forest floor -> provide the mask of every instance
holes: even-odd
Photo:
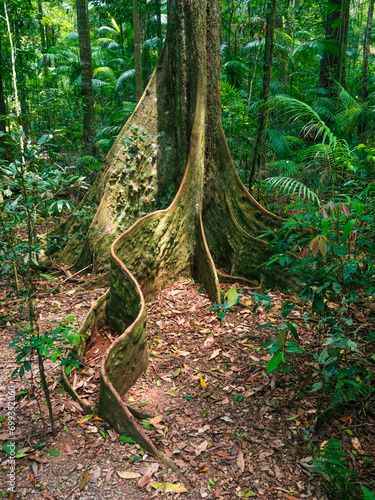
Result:
[[[47,369],[58,433],[55,439],[50,433],[46,408],[35,365],[32,385],[29,376],[21,380],[18,376],[10,378],[15,366],[15,356],[8,344],[25,320],[25,304],[21,299],[15,300],[9,287],[2,286],[0,293],[0,346],[2,357],[0,376],[0,439],[3,445],[8,440],[7,399],[10,387],[14,386],[17,394],[16,417],[16,444],[23,457],[17,459],[16,498],[67,500],[72,499],[146,499],[169,495],[194,499],[275,498],[320,500],[333,498],[325,493],[322,476],[312,470],[311,460],[315,451],[333,436],[341,442],[348,461],[347,467],[359,474],[352,480],[374,490],[375,478],[375,400],[357,405],[340,405],[335,414],[317,426],[317,409],[322,402],[320,391],[312,393],[309,387],[320,380],[313,354],[322,350],[322,337],[310,321],[306,324],[303,307],[292,312],[289,319],[297,326],[301,345],[307,352],[291,361],[294,372],[266,374],[266,366],[271,357],[266,349],[259,349],[267,340],[275,336],[272,328],[256,329],[263,324],[279,320],[278,310],[289,297],[282,293],[269,293],[275,306],[271,311],[261,306],[254,313],[248,288],[238,285],[242,306],[237,306],[222,320],[210,309],[212,305],[203,290],[191,280],[179,282],[161,292],[148,308],[149,367],[125,396],[126,403],[149,414],[142,423],[151,440],[173,460],[190,485],[189,492],[163,493],[164,485],[181,483],[176,474],[133,443],[121,442],[116,432],[100,419],[85,419],[84,410],[61,389],[59,366],[49,364]],[[73,324],[78,330],[93,300],[104,294],[105,288],[83,293],[76,288],[84,279],[59,277],[51,283],[41,279],[38,285],[37,311],[41,329],[55,328],[53,321],[61,321],[68,316],[75,316]],[[113,332],[103,329],[86,352],[83,366],[72,378],[72,384],[81,396],[92,402],[98,399],[100,359],[116,336]],[[359,339],[374,329],[374,318],[369,318],[367,309],[356,309],[353,313],[361,327]],[[0,496],[5,496],[9,467],[6,453],[1,452],[0,471]],[[370,345],[362,342],[360,351],[349,354],[360,363],[371,358]],[[41,401],[39,411],[35,396]]]

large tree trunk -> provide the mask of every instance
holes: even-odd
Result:
[[[268,242],[259,237],[263,231],[280,226],[281,220],[266,211],[250,196],[237,175],[224,135],[221,122],[220,81],[220,0],[169,0],[167,37],[161,58],[135,111],[121,132],[109,154],[94,184],[78,208],[97,207],[96,213],[83,245],[77,234],[82,223],[82,215],[72,215],[60,229],[48,235],[52,238],[70,235],[61,256],[66,260],[79,257],[76,266],[82,268],[92,263],[110,267],[110,290],[94,305],[81,332],[89,335],[91,329],[106,323],[121,335],[108,352],[102,364],[99,414],[120,432],[131,436],[152,452],[157,452],[138,428],[121,398],[147,365],[145,299],[152,297],[161,289],[183,277],[196,276],[214,302],[220,301],[219,275],[215,266],[226,269],[229,274],[244,276],[258,286],[261,279],[275,278],[261,275],[260,264],[267,258]],[[155,211],[169,204],[167,209]]]
[[[95,117],[94,110],[94,96],[92,82],[93,73],[91,47],[90,30],[89,24],[87,0],[76,0],[77,22],[79,41],[81,69],[81,81],[83,108],[83,133],[84,143],[90,154],[94,155],[96,151],[94,140],[94,121]]]
[[[276,19],[277,4],[277,0],[273,0],[268,3],[266,36],[265,45],[264,65],[263,76],[263,102],[259,126],[253,157],[251,171],[249,179],[249,188],[251,190],[256,170],[258,164],[265,164],[264,141],[264,134],[269,114],[267,108],[267,103],[269,98],[272,73],[272,66],[274,47],[274,35]]]

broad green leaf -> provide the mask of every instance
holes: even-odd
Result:
[[[314,384],[313,385],[311,389],[311,392],[315,392],[319,390],[323,387],[323,383],[322,382],[318,382]]]
[[[60,456],[60,452],[58,450],[52,449],[46,449],[45,452],[52,456]]]
[[[276,354],[273,357],[267,365],[267,367],[266,372],[269,373],[275,370],[283,360],[283,352],[281,351]]]
[[[248,487],[249,488],[246,488],[236,495],[239,497],[242,498],[247,498],[256,497],[257,495],[257,493],[252,490]]]
[[[229,308],[233,307],[237,302],[238,296],[238,295],[237,291],[235,287],[231,287],[226,293],[225,296],[227,299]]]
[[[132,443],[132,444],[136,442],[129,436],[121,436],[120,435],[119,440],[125,443]]]
[[[177,377],[181,374],[181,371],[179,368],[175,370],[173,375],[175,379]]]
[[[9,455],[14,454],[12,453],[16,454],[18,449],[14,442],[10,440],[6,442],[2,445],[2,447],[3,451]]]
[[[355,224],[356,220],[357,219],[351,219],[346,225],[344,229],[343,236],[344,240],[345,239],[348,237],[352,230]]]

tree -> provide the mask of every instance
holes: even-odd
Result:
[[[49,234],[49,238],[66,244],[59,258],[72,262],[80,269],[89,265],[110,266],[111,290],[95,304],[83,330],[107,323],[121,335],[110,351],[103,365],[99,406],[99,414],[118,430],[132,436],[150,450],[150,445],[136,428],[131,416],[121,397],[147,365],[145,317],[145,300],[167,285],[183,277],[196,276],[215,303],[220,301],[219,279],[230,281],[242,279],[221,275],[215,267],[225,268],[230,275],[244,276],[256,286],[262,278],[276,281],[274,276],[261,275],[260,267],[268,253],[268,242],[260,234],[281,224],[281,220],[265,210],[251,197],[237,175],[230,155],[221,124],[220,79],[220,0],[169,0],[167,36],[160,60],[136,109],[116,140],[95,182],[74,214],[57,230]],[[82,210],[92,206],[96,212],[84,240],[78,238],[82,225]]]
[[[368,73],[368,64],[370,49],[371,37],[371,33],[373,21],[374,7],[375,0],[370,0],[367,21],[364,41],[363,48],[363,65],[362,70],[361,93],[361,100],[362,104],[365,102],[368,96],[368,85],[367,81]]]
[[[3,118],[6,114],[6,106],[4,93],[3,80],[2,75],[3,69],[2,42],[2,38],[0,35],[0,132],[6,133],[6,122],[4,118]],[[1,138],[0,142],[1,147],[3,143],[3,138]]]
[[[140,29],[140,21],[138,5],[138,0],[133,0],[133,18],[134,40],[134,52],[135,66],[136,88],[136,98],[138,103],[142,95],[143,91],[142,73],[141,60],[141,52]]]
[[[263,103],[260,120],[256,142],[254,150],[253,158],[249,182],[249,189],[251,189],[256,169],[257,164],[262,153],[262,148],[264,141],[263,136],[268,117],[267,107],[267,103],[270,93],[270,89],[272,73],[272,64],[274,48],[274,35],[276,19],[277,4],[277,0],[273,0],[268,3],[265,48],[264,60],[263,81]]]
[[[325,29],[325,40],[326,44],[321,63],[319,83],[319,87],[328,89],[332,96],[335,80],[345,88],[346,86],[346,80],[345,59],[349,25],[349,13],[350,1],[346,0],[331,0],[327,6],[327,15]]]
[[[95,155],[94,132],[94,122],[95,118],[94,109],[94,96],[92,82],[93,73],[91,49],[90,30],[89,24],[87,0],[76,0],[77,20],[77,25],[78,29],[81,67],[81,79],[83,110],[83,122],[84,132],[83,130],[84,143],[90,154]]]

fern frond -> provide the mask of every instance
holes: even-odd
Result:
[[[96,135],[94,140],[99,141],[105,138],[107,139],[108,137],[115,138],[120,132],[122,127],[120,126],[108,126],[100,129],[98,133]]]
[[[337,408],[339,406],[347,405],[348,403],[357,399],[361,396],[367,396],[369,393],[368,389],[364,386],[359,384],[344,384],[339,390],[337,389],[333,394],[327,411]]]
[[[375,494],[370,491],[362,485],[360,485],[362,490],[363,496],[363,500],[375,500]]]
[[[277,191],[283,195],[292,196],[296,195],[303,199],[316,204],[319,208],[320,204],[320,201],[316,193],[300,181],[287,177],[281,176],[268,178],[265,181],[271,191],[279,190]]]

